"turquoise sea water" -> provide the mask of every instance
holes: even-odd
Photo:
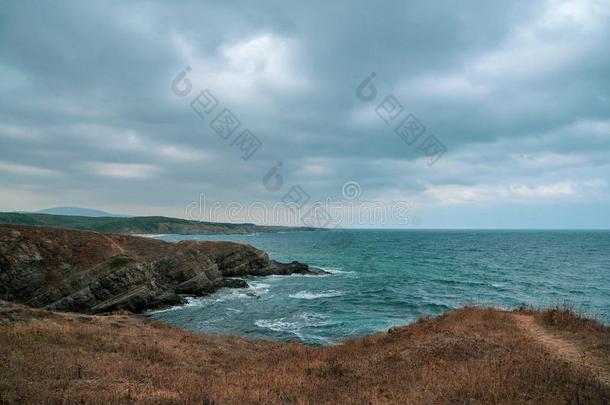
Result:
[[[187,305],[150,313],[151,317],[188,329],[207,333],[240,335],[251,338],[265,338],[314,344],[333,344],[349,338],[386,330],[393,325],[409,323],[422,316],[439,314],[446,310],[468,304],[513,308],[520,305],[547,306],[569,303],[578,310],[610,324],[610,231],[446,231],[348,230],[343,231],[272,233],[234,236],[222,235],[183,236],[167,235],[160,238],[171,242],[185,239],[226,240],[248,243],[269,253],[271,258],[282,261],[297,260],[333,272],[328,276],[278,276],[249,278],[250,289],[224,289],[207,297],[190,299]]]

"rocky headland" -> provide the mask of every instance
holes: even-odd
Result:
[[[0,299],[52,310],[93,313],[100,313],[123,309],[136,312],[184,303],[186,296],[199,296],[211,293],[222,287],[247,287],[244,276],[287,275],[296,273],[305,274],[319,274],[322,270],[310,269],[305,263],[280,263],[270,259],[266,253],[249,245],[227,242],[189,241],[174,243],[134,236],[52,228],[11,225],[0,225]]]

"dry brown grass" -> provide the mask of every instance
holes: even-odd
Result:
[[[587,331],[592,332],[599,331],[603,332],[604,331],[608,332],[610,328],[609,328],[594,320],[586,318],[584,315],[577,313],[571,305],[567,304],[562,306],[558,306],[554,308],[544,310],[539,312],[539,316],[545,325],[557,329],[579,332],[583,332]]]
[[[582,356],[590,358],[600,369],[608,371],[605,379],[610,386],[610,327],[604,325],[599,322],[587,318],[583,315],[577,312],[569,305],[565,305],[537,312],[535,316],[539,323],[543,325],[552,333],[560,336],[577,345],[580,351]]]
[[[186,332],[140,317],[124,313],[105,317],[51,313],[5,304],[0,316],[0,401],[7,403],[133,403],[282,403],[297,404],[316,403],[455,403],[459,404],[496,403],[610,403],[610,389],[587,370],[564,361],[545,350],[517,327],[512,313],[489,309],[465,308],[403,327],[393,328],[391,332],[348,341],[340,345],[320,348],[263,341],[252,341],[231,337],[213,337]],[[594,336],[598,343],[608,342],[610,332],[602,327]],[[541,325],[546,313],[534,313]]]

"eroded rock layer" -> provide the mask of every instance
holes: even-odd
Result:
[[[228,242],[186,241],[175,243],[140,237],[73,230],[23,226],[0,225],[0,299],[19,302],[35,307],[42,307],[55,310],[94,313],[123,309],[138,311],[183,303],[186,295],[203,295],[211,293],[221,287],[243,287],[246,283],[235,278],[251,275],[291,274],[296,273],[318,273],[304,264],[296,262],[286,264],[270,260],[266,253],[249,245]]]

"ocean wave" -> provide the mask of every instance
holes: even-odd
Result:
[[[153,239],[169,236],[169,234],[132,234],[132,236],[142,237],[147,238],[153,238]]]
[[[249,288],[229,289],[222,289],[210,295],[202,297],[186,297],[186,302],[187,303],[157,310],[153,310],[146,312],[152,314],[157,314],[179,310],[185,309],[191,307],[204,307],[212,304],[241,299],[252,299],[268,293],[270,286],[269,284],[261,283],[252,283]]]
[[[164,313],[174,311],[178,309],[180,309],[184,307],[183,305],[178,305],[167,308],[159,309],[146,311],[145,314],[149,314],[152,315]]]
[[[338,297],[344,295],[344,292],[335,290],[330,290],[328,291],[315,292],[305,291],[301,291],[294,294],[289,295],[290,298],[302,299],[313,300],[313,299],[326,298]]]
[[[257,289],[250,287],[251,288],[233,289],[224,289],[204,297],[199,297],[187,298],[188,303],[180,308],[197,306],[198,307],[203,307],[212,304],[235,300],[246,299],[251,299],[254,297],[266,294],[269,290],[264,288]]]
[[[451,304],[435,301],[430,300],[426,301],[423,301],[417,304],[417,307],[426,311],[431,310],[436,312],[440,312],[445,311],[450,309],[454,309],[454,308]]]
[[[201,301],[206,297],[186,297],[186,304],[177,305],[166,308],[155,310],[151,310],[146,313],[153,314],[158,314],[183,309],[188,307],[192,307],[201,306]]]
[[[219,292],[203,298],[200,300],[203,302],[214,302],[214,303],[227,301],[237,299],[249,298],[250,296],[245,291],[249,289],[232,289],[226,292]]]
[[[444,278],[434,278],[429,281],[445,284],[453,285],[476,286],[485,287],[489,286],[489,284],[485,282],[473,280],[452,279]]]
[[[267,280],[273,280],[271,281],[285,279],[288,277],[295,278],[322,277],[328,277],[328,274],[308,274],[292,273],[294,274],[284,275],[271,275],[265,276],[263,277]],[[320,268],[321,270],[321,267],[313,266],[312,267]]]
[[[278,320],[268,320],[262,319],[264,320],[257,320],[254,322],[256,326],[261,328],[268,329],[273,331],[280,332],[288,331],[290,332],[297,327],[296,324],[297,323]]]
[[[314,266],[329,273],[334,274],[355,274],[355,272],[353,271],[345,271],[343,268],[331,267]]]
[[[271,286],[271,285],[266,283],[254,281],[251,281],[250,284],[249,289],[256,290],[254,291],[268,290]]]
[[[255,321],[254,323],[257,327],[271,330],[277,332],[282,332],[291,333],[299,337],[304,337],[305,335],[299,331],[304,328],[312,328],[339,325],[341,322],[330,320],[327,316],[315,313],[303,313],[295,316],[272,319],[260,319]]]

